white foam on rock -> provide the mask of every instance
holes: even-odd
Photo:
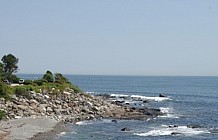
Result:
[[[62,132],[58,134],[59,137],[67,134],[65,133],[67,132]]]
[[[135,133],[135,135],[142,136],[158,136],[175,135],[179,135],[188,136],[197,135],[201,134],[210,133],[207,129],[201,128],[189,128],[186,126],[168,127],[170,126],[164,125],[160,128],[149,131],[145,133]]]
[[[114,97],[129,97],[129,95],[121,94],[112,94],[109,96]]]
[[[147,100],[152,100],[158,102],[164,101],[167,100],[172,100],[170,98],[166,97],[151,97],[136,95],[131,95],[130,97],[134,99],[138,99]]]
[[[168,114],[159,116],[157,117],[161,118],[176,118],[174,119],[181,118],[175,114]]]
[[[81,126],[83,126],[88,125],[93,123],[89,121],[78,121],[80,122],[76,122],[75,124]]]
[[[168,107],[161,107],[159,108],[162,113],[172,113],[173,111],[173,109]]]
[[[121,98],[128,98],[128,97],[133,99],[140,100],[149,100],[159,102],[167,100],[172,100],[168,97],[152,97],[137,95],[133,95],[119,94],[111,94],[110,97]]]

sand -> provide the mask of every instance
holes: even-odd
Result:
[[[34,118],[28,117],[26,118],[14,119],[7,121],[2,121],[0,124],[0,139],[7,140],[27,140],[32,139],[30,140],[45,139],[51,139],[58,133],[64,131],[64,127],[63,123],[61,123],[55,120],[48,118]]]

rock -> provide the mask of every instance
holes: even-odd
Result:
[[[81,111],[85,113],[88,113],[89,111],[89,110],[85,108],[84,107]]]
[[[46,112],[46,108],[44,106],[40,106],[36,108],[37,112],[41,113]]]
[[[27,109],[27,106],[21,105],[16,106],[19,107],[17,108],[23,110]]]
[[[92,109],[95,111],[99,111],[100,109],[96,106],[95,105]]]
[[[55,100],[55,103],[59,105],[61,104],[61,101],[59,100]]]
[[[88,101],[87,104],[88,107],[92,108],[93,104],[92,103]]]
[[[188,128],[194,128],[192,129],[197,128],[202,128],[202,126],[193,124],[187,125]]]
[[[23,118],[20,116],[16,116],[13,118],[18,119]]]
[[[49,113],[53,112],[53,109],[51,107],[47,107],[46,111]]]
[[[11,98],[13,100],[18,100],[18,97],[16,95],[12,95]]]
[[[71,93],[66,91],[62,92],[67,95],[70,95]]]
[[[158,97],[168,97],[162,93],[158,95],[160,96]]]
[[[117,120],[110,120],[112,121],[110,122],[117,123]]]
[[[182,133],[176,132],[172,132],[171,135],[182,135]]]
[[[163,113],[162,114],[160,109],[145,109],[143,112],[145,115],[154,116],[162,115]]]
[[[70,113],[68,109],[61,109],[61,114],[65,115],[69,115]]]
[[[10,118],[15,118],[15,114],[13,113],[12,113],[7,116]]]
[[[47,95],[45,95],[43,96],[47,99],[51,98]]]
[[[218,129],[216,128],[209,130],[210,133],[214,133],[217,134],[218,133]]]
[[[179,127],[176,125],[170,125],[167,127],[172,128]]]
[[[30,102],[30,104],[39,104],[38,101],[34,100],[36,99],[32,99],[28,102]]]
[[[64,103],[62,106],[63,109],[65,109],[69,107],[67,103]]]
[[[61,110],[59,109],[54,109],[55,114],[57,115],[61,115]]]
[[[147,100],[143,100],[143,103],[149,103],[151,101]]]
[[[38,108],[37,107],[37,105],[35,104],[30,104],[29,108],[32,109]]]
[[[130,129],[126,127],[125,127],[120,130],[122,131],[130,131]]]

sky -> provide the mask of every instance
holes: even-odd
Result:
[[[114,0],[39,0],[35,1],[31,0],[0,0],[0,57],[7,54],[12,54],[20,59],[18,65],[19,69],[18,73],[41,74],[49,70],[54,73],[58,72],[66,74],[105,75],[159,75],[163,76],[167,75],[190,76],[218,76],[218,0]]]

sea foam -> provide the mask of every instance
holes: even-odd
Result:
[[[170,98],[166,97],[151,97],[136,95],[131,95],[130,97],[134,99],[138,99],[147,100],[152,100],[158,102],[164,101],[167,100],[172,100]]]
[[[151,97],[139,95],[133,95],[119,94],[110,94],[110,97],[115,98],[125,98],[137,100],[147,100],[159,102],[167,100],[172,100],[168,97]]]
[[[186,126],[177,126],[173,127],[175,126],[170,127],[166,125],[162,125],[162,126],[163,127],[159,128],[143,133],[135,133],[135,135],[142,136],[158,136],[175,135],[179,135],[188,136],[197,135],[201,134],[210,133],[207,129],[203,128],[189,128]]]

